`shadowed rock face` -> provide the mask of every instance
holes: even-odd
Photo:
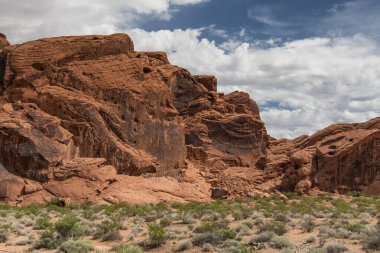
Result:
[[[226,95],[217,91],[217,81],[215,77],[205,75],[193,76],[186,70],[170,64],[164,52],[136,52],[130,38],[124,34],[116,34],[108,36],[82,36],[42,39],[18,45],[10,45],[4,36],[0,33],[0,166],[0,199],[20,204],[47,201],[52,198],[68,198],[75,202],[114,203],[125,201],[136,203],[170,201],[206,201],[213,197],[230,197],[293,190],[301,194],[311,193],[315,189],[327,191],[345,191],[359,188],[370,193],[379,193],[379,135],[380,119],[361,124],[331,126],[311,136],[303,136],[293,140],[275,140],[268,136],[257,106],[247,93],[235,92]]]

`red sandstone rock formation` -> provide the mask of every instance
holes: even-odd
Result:
[[[310,137],[305,136],[292,140],[275,140],[267,135],[256,104],[246,93],[236,92],[227,95],[217,92],[217,79],[212,76],[193,76],[186,70],[170,64],[164,52],[136,52],[130,38],[126,35],[64,37],[38,40],[18,45],[9,45],[4,35],[0,34],[0,199],[21,204],[47,201],[53,198],[66,198],[76,202],[87,201],[95,203],[182,201],[208,201],[212,197],[240,196],[280,190],[308,194],[312,188],[327,191],[343,191],[358,189],[372,193],[379,193],[380,119],[361,124],[332,126]]]
[[[361,190],[373,194],[380,194],[379,184],[380,168],[380,118],[376,118],[367,122],[360,124],[338,124],[330,126],[322,130],[311,136],[306,136],[300,137],[292,141],[286,140],[273,141],[270,147],[271,153],[270,157],[275,163],[268,165],[274,169],[281,168],[283,173],[280,187],[282,190],[295,191],[301,194],[306,194],[313,188],[323,191],[346,193],[344,192],[355,190]],[[275,162],[282,159],[281,163]]]

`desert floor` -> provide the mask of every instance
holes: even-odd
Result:
[[[105,206],[89,205],[72,205],[60,208],[54,201],[45,205],[34,205],[23,207],[13,207],[4,204],[0,205],[0,252],[65,252],[69,253],[106,252],[130,253],[135,252],[234,252],[238,253],[253,252],[265,253],[274,252],[308,252],[312,253],[365,252],[380,252],[380,198],[363,196],[356,192],[344,196],[324,194],[316,197],[304,196],[296,196],[290,193],[283,195],[274,195],[270,197],[255,197],[233,200],[217,201],[210,203],[139,205],[118,204]]]

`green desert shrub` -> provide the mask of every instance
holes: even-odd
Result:
[[[213,233],[222,241],[229,239],[232,239],[236,237],[236,232],[232,229],[228,227],[226,222],[206,222],[195,228],[194,231],[196,233]]]
[[[235,226],[235,231],[239,233],[239,235],[249,235],[251,232],[250,226],[249,228],[246,224],[242,223],[243,224],[239,224],[236,228]]]
[[[50,218],[45,216],[46,217],[41,217],[37,219],[35,223],[34,228],[35,229],[39,230],[46,229],[52,225],[50,221]]]
[[[226,228],[221,229],[217,231],[217,233],[221,238],[223,241],[228,239],[232,239],[236,237],[236,232],[230,228],[226,227]]]
[[[156,248],[160,246],[165,243],[168,238],[168,234],[165,228],[159,225],[152,223],[150,224],[148,224],[148,230],[149,240],[144,242],[143,241],[143,246],[147,248]]]
[[[346,224],[342,226],[344,227],[343,228],[351,232],[358,233],[362,232],[365,228],[366,227],[362,224]]]
[[[351,211],[352,209],[351,204],[345,200],[343,199],[337,199],[330,202],[332,203],[334,207],[336,212],[341,213],[347,213]]]
[[[248,246],[238,241],[234,240],[230,240],[225,243],[225,247],[221,250],[217,252],[224,253],[253,253],[254,251]]]
[[[61,219],[56,222],[53,227],[54,231],[55,231],[59,234],[62,239],[66,239],[70,238],[73,239],[77,239],[81,236],[83,235],[83,230],[80,224],[79,225],[79,221],[75,216],[71,215],[68,215]]]
[[[218,245],[221,241],[221,239],[219,235],[215,233],[209,232],[207,233],[202,233],[195,236],[192,241],[193,245],[198,246],[203,246],[206,244],[214,245]]]
[[[271,239],[271,246],[274,248],[280,249],[287,248],[294,248],[294,244],[287,239],[286,237],[280,236],[276,236]]]
[[[276,235],[271,231],[265,231],[260,233],[251,239],[249,244],[252,245],[256,245],[260,243],[270,242],[269,241]]]
[[[227,223],[226,222],[222,222],[217,221],[213,222],[205,222],[200,225],[194,229],[194,232],[197,233],[201,233],[217,231],[217,230],[222,229],[227,227]]]
[[[34,248],[37,249],[43,249],[41,248],[49,249],[53,249],[57,248],[62,242],[62,239],[60,238],[59,237],[58,233],[55,232],[51,229],[47,229],[49,230],[45,230],[41,235],[39,240],[35,243]]]
[[[93,247],[92,241],[86,240],[80,240],[72,241],[74,240],[70,240],[63,242],[58,251],[60,253],[86,253],[91,251],[94,250],[94,245]]]
[[[127,245],[121,244],[117,244],[112,247],[111,251],[118,253],[143,253],[143,251],[139,246]]]
[[[74,215],[68,215],[63,218],[57,221],[54,225],[47,228],[41,235],[40,239],[36,243],[35,248],[39,249],[41,248],[54,249],[61,245],[64,241],[71,240],[76,240],[80,238],[83,234],[82,228],[79,223],[79,221]]]
[[[119,231],[121,228],[121,221],[116,218],[108,218],[96,226],[95,232],[93,236],[94,239],[100,239],[103,241],[110,241],[117,240],[121,238]]]
[[[276,214],[274,217],[274,220],[285,223],[287,223],[291,221],[291,218],[287,215],[282,213],[278,213],[280,214]]]
[[[280,236],[286,233],[288,229],[285,223],[277,221],[273,221],[271,222],[265,223],[258,226],[258,228],[260,232],[267,231],[271,231],[275,233]]]
[[[164,227],[165,227],[169,226],[172,222],[172,220],[168,217],[167,216],[163,218],[160,220],[160,225]]]

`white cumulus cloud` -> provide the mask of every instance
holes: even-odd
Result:
[[[136,22],[140,21],[145,18],[170,19],[170,14],[174,6],[197,4],[208,0],[106,0],[108,1],[100,0],[0,0],[0,31],[6,34],[12,43],[18,43],[33,39],[50,36],[74,35],[87,34],[108,34],[120,31],[123,28],[130,28],[135,26]]]
[[[202,29],[168,30],[149,32],[139,29],[134,29],[129,32],[134,40],[138,50],[161,50],[169,52],[169,58],[173,64],[185,67],[195,74],[213,74],[218,77],[220,90],[227,92],[237,89],[247,91],[260,104],[262,117],[265,122],[270,134],[276,137],[294,137],[301,134],[309,134],[332,123],[339,122],[361,122],[380,115],[380,53],[377,44],[364,36],[358,35],[349,37],[327,38],[311,38],[293,41],[268,48],[257,46],[257,43],[236,43],[234,48],[224,49],[208,39],[202,38]]]

